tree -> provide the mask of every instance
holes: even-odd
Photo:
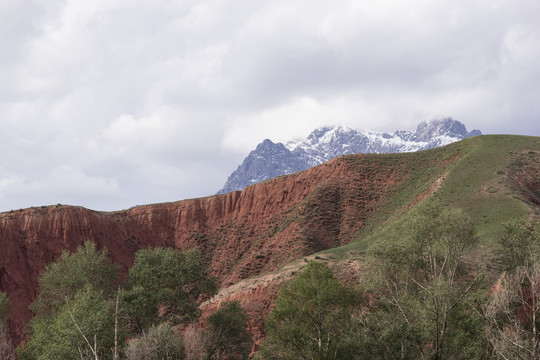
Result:
[[[352,338],[353,320],[352,312],[359,300],[358,295],[351,289],[339,283],[334,277],[329,267],[322,263],[310,262],[301,274],[289,283],[283,286],[279,291],[275,306],[266,320],[266,328],[267,338],[261,350],[262,358],[283,359],[354,359]]]
[[[38,317],[53,315],[55,311],[65,303],[67,299],[73,298],[76,293],[88,286],[97,291],[101,291],[107,296],[111,295],[117,287],[119,275],[119,267],[109,259],[107,250],[97,251],[94,243],[90,242],[86,242],[83,246],[79,246],[74,253],[63,251],[59,260],[49,265],[39,279],[40,288],[40,292],[36,300],[32,303],[31,308]]]
[[[97,251],[94,244],[87,242],[73,253],[63,252],[59,260],[48,266],[39,280],[41,291],[31,308],[35,311],[35,316],[30,323],[30,332],[31,338],[20,350],[20,359],[97,359],[110,359],[113,355],[112,349],[115,348],[115,328],[116,302],[114,290],[118,282],[119,269],[107,256],[107,250]]]
[[[514,221],[504,225],[504,235],[501,241],[504,250],[507,267],[491,294],[485,313],[487,322],[486,335],[496,354],[503,359],[540,359],[540,225]]]
[[[105,297],[103,293],[86,286],[71,298],[66,301],[56,312],[54,316],[36,317],[31,321],[31,338],[20,352],[22,359],[51,360],[66,360],[79,359],[83,360],[106,359],[112,359],[114,344],[114,303]]]
[[[250,334],[247,332],[246,327],[247,316],[238,301],[231,301],[222,305],[220,309],[213,314],[208,319],[208,336],[207,359],[248,359],[251,351],[252,341]]]
[[[197,300],[201,295],[212,295],[216,288],[214,281],[207,274],[199,253],[195,250],[190,250],[186,252],[180,252],[174,249],[156,248],[151,250],[141,250],[137,252],[133,265],[130,269],[126,284],[126,289],[123,293],[123,300],[125,312],[130,320],[134,329],[140,334],[156,322],[169,321],[174,324],[190,322],[199,315]]]
[[[207,360],[207,352],[209,345],[209,338],[206,329],[202,329],[198,324],[190,323],[184,330],[182,335],[184,342],[186,354],[186,360]]]
[[[129,341],[126,351],[126,360],[177,360],[185,358],[184,346],[181,340],[181,338],[175,335],[171,327],[165,323],[164,323],[151,327],[148,331]]]
[[[231,301],[225,303],[214,313],[208,317],[205,329],[196,324],[191,324],[184,329],[183,335],[186,351],[186,359],[191,360],[234,359],[248,359],[252,346],[252,340],[250,335],[246,329],[247,316],[238,301]]]
[[[367,255],[372,285],[381,293],[381,302],[401,321],[400,350],[400,358],[414,357],[442,359],[457,351],[448,348],[453,339],[448,338],[453,331],[451,325],[458,326],[453,320],[462,311],[466,311],[462,305],[478,284],[481,276],[465,277],[462,257],[477,241],[473,225],[468,217],[460,210],[444,207],[436,201],[429,201],[418,206],[406,221],[400,234],[376,243],[368,249]],[[468,316],[476,316],[471,311]]]
[[[503,248],[503,260],[506,265],[506,273],[511,272],[515,270],[519,267],[529,267],[540,260],[540,231],[538,223],[529,223],[521,221],[511,221],[503,225],[503,235],[500,242]]]

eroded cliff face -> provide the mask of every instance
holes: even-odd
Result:
[[[254,340],[252,351],[257,351],[266,335],[264,329],[264,321],[273,308],[281,285],[290,280],[311,261],[318,261],[326,263],[331,269],[335,277],[347,285],[355,286],[362,281],[365,266],[362,261],[352,258],[339,259],[331,254],[308,256],[282,267],[279,271],[271,272],[240,281],[228,287],[222,289],[211,299],[201,304],[202,316],[200,321],[203,325],[207,318],[215,312],[225,303],[231,301],[238,301],[248,316],[247,327]]]
[[[11,302],[11,326],[16,342],[22,340],[24,325],[32,316],[28,306],[38,293],[38,278],[47,265],[57,259],[63,250],[74,250],[86,241],[94,241],[100,249],[107,248],[112,259],[126,270],[131,264],[137,249],[160,246],[180,249],[198,248],[209,265],[209,272],[218,278],[222,289],[242,279],[275,269],[283,264],[315,252],[350,242],[370,217],[383,205],[386,197],[393,192],[399,191],[399,187],[410,174],[411,166],[405,162],[372,155],[342,157],[303,172],[270,180],[236,192],[204,198],[142,206],[118,212],[98,212],[79,207],[59,205],[0,213],[0,290],[7,293]],[[267,290],[259,290],[260,294],[268,294]],[[266,312],[270,305],[265,303]],[[428,163],[421,166],[432,166]]]

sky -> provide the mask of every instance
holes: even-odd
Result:
[[[486,134],[501,133],[540,136],[540,0],[375,0],[185,0],[0,0],[0,211],[61,203],[105,211],[119,210],[142,204],[172,201],[215,194],[254,146],[266,138],[282,142],[306,137],[315,127],[335,125],[385,132],[415,129],[418,123],[440,116],[450,116],[464,123],[468,130],[479,129]]]

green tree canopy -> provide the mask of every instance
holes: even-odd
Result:
[[[503,225],[503,235],[501,241],[504,251],[503,255],[506,266],[506,270],[510,272],[514,271],[517,267],[526,266],[531,266],[533,263],[540,262],[540,226],[536,223],[529,223],[521,221],[511,221]]]
[[[77,292],[89,286],[96,291],[109,295],[116,289],[118,284],[119,270],[118,266],[111,261],[107,255],[107,250],[100,251],[96,250],[95,244],[91,242],[86,242],[83,246],[79,246],[74,253],[63,251],[60,259],[47,267],[39,280],[40,288],[40,292],[37,298],[30,307],[38,317],[54,314],[53,313],[69,299],[73,298]]]
[[[20,351],[20,359],[80,359],[95,358],[91,353],[91,347],[95,347],[100,359],[111,359],[114,345],[115,293],[114,291],[118,284],[119,268],[108,258],[106,250],[97,251],[94,243],[87,242],[73,253],[63,252],[60,259],[46,268],[39,281],[41,291],[31,307],[36,313],[29,325],[31,338]],[[90,345],[85,341],[84,335],[90,341]]]
[[[438,201],[429,201],[418,206],[404,224],[402,232],[374,244],[368,250],[367,254],[369,279],[375,290],[380,292],[382,305],[395,314],[395,319],[401,321],[400,330],[400,351],[402,357],[407,357],[443,359],[451,354],[463,350],[468,344],[459,343],[460,349],[449,349],[452,342],[456,347],[455,339],[450,339],[452,333],[458,334],[452,326],[458,326],[453,319],[459,317],[460,311],[465,311],[463,305],[479,282],[480,277],[466,278],[462,259],[465,252],[477,243],[477,239],[474,228],[470,220],[461,210],[443,207]],[[469,316],[475,316],[471,310]]]
[[[339,283],[335,278],[327,265],[317,262],[310,262],[303,271],[293,280],[282,287],[279,291],[275,306],[266,320],[266,328],[267,338],[261,350],[262,358],[283,359],[354,359],[354,353],[352,348],[353,308],[359,303],[359,297],[353,290]]]
[[[244,359],[248,359],[251,351],[252,341],[250,334],[246,330],[247,315],[237,301],[231,301],[222,305],[220,309],[213,314],[208,319],[208,344],[207,355],[208,359]]]
[[[114,344],[114,304],[105,297],[103,292],[94,290],[90,285],[78,291],[75,296],[66,300],[64,304],[60,306],[54,316],[40,317],[34,317],[31,322],[31,338],[20,352],[20,359],[50,360],[96,359],[91,349],[95,348],[100,360],[112,359]]]
[[[216,288],[214,281],[208,277],[205,266],[197,250],[191,250],[183,252],[167,248],[156,248],[151,250],[141,250],[137,252],[134,263],[129,272],[123,297],[124,309],[133,326],[139,333],[155,323],[165,320],[174,323],[186,323],[196,318],[199,314],[197,300],[201,294],[209,295],[213,294]]]

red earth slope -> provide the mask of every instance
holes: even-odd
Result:
[[[0,290],[7,293],[12,304],[11,317],[12,332],[17,342],[22,339],[24,324],[33,316],[27,308],[38,292],[38,279],[47,264],[56,260],[63,250],[74,250],[86,241],[93,241],[101,248],[107,248],[112,259],[126,269],[130,266],[137,249],[159,246],[182,250],[197,247],[208,263],[211,274],[217,277],[222,289],[242,279],[275,269],[281,265],[315,252],[345,244],[353,240],[364,225],[383,206],[390,195],[403,190],[402,186],[415,168],[434,169],[425,180],[427,190],[459,155],[455,153],[444,162],[433,152],[412,164],[395,155],[358,155],[341,157],[319,166],[296,174],[276,178],[247,188],[240,192],[183,201],[142,206],[115,212],[98,212],[79,207],[58,205],[5,212],[0,214]]]

